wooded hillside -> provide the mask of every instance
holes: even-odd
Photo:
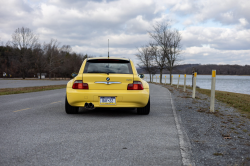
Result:
[[[240,66],[242,65],[223,65],[209,64],[205,65],[197,64],[185,64],[183,65],[179,65],[173,70],[173,74],[192,74],[192,68],[194,67],[197,74],[207,75],[211,74],[212,70],[216,70],[217,75],[250,75],[250,65]],[[142,73],[149,74],[144,71],[145,70],[139,69],[138,69],[138,73]],[[163,73],[165,74],[169,74],[168,70],[164,70]],[[159,74],[159,72],[156,73]]]

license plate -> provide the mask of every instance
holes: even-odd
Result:
[[[100,97],[100,104],[105,105],[115,105],[116,103],[116,97]]]

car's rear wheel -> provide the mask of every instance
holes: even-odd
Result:
[[[137,108],[137,114],[142,115],[148,115],[150,112],[150,96],[148,102],[146,106],[141,108]]]
[[[65,110],[67,114],[77,114],[79,110],[79,107],[74,107],[69,104],[67,100],[67,96],[65,99]]]

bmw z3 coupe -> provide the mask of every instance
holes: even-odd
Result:
[[[102,58],[88,58],[84,60],[82,65],[77,75],[71,80],[67,83],[66,92],[65,106],[65,110],[67,114],[74,114],[78,113],[79,107],[83,107],[92,109],[96,107],[115,108],[137,108],[137,114],[144,115],[148,115],[150,111],[150,99],[149,86],[147,82],[142,79],[145,76],[142,74],[138,75],[137,71],[133,63],[130,59],[120,58]]]

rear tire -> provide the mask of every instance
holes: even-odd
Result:
[[[137,114],[142,115],[148,115],[150,112],[150,96],[148,102],[146,106],[141,108],[137,108]]]
[[[67,114],[77,114],[79,110],[79,107],[74,107],[69,104],[67,100],[67,96],[65,99],[65,110]]]

